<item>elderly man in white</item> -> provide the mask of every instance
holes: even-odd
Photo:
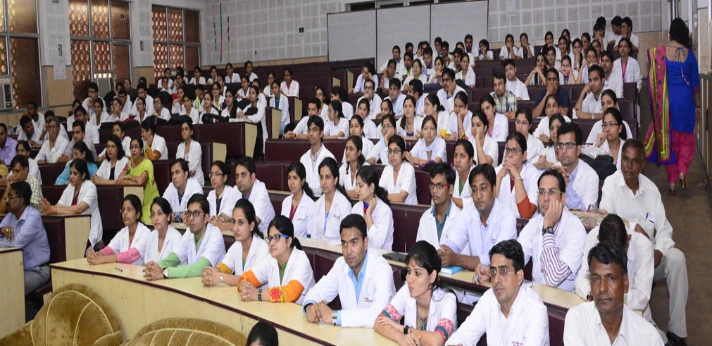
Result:
[[[344,327],[355,327],[368,328],[372,327],[382,308],[388,304],[395,293],[395,289],[391,267],[378,251],[368,249],[369,245],[366,222],[360,215],[350,214],[343,219],[340,225],[340,233],[343,256],[337,259],[331,270],[309,291],[304,300],[303,310],[306,315],[307,322],[316,323],[322,322]],[[338,294],[342,309],[334,311],[327,304],[333,300]]]
[[[492,280],[492,288],[486,291],[467,318],[456,332],[447,340],[446,345],[462,345],[473,346],[477,344],[482,336],[486,334],[487,345],[492,346],[529,345],[538,346],[549,346],[549,330],[547,309],[538,294],[532,290],[528,284],[524,284],[524,255],[521,245],[514,239],[499,242],[489,251],[490,273]]]
[[[621,169],[606,179],[603,186],[600,209],[616,214],[630,222],[630,229],[641,234],[652,241],[654,249],[654,281],[666,280],[667,287],[669,294],[669,318],[667,338],[675,340],[687,338],[686,313],[686,306],[688,295],[688,278],[685,255],[678,249],[674,247],[675,243],[672,239],[672,227],[666,217],[665,211],[658,188],[651,180],[641,174],[645,166],[644,144],[638,140],[628,140],[623,146],[621,154]]]

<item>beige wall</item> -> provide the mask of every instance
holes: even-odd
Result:
[[[299,64],[314,63],[319,62],[329,62],[328,56],[319,56],[317,57],[302,58],[292,59],[272,60],[268,61],[257,61],[253,62],[253,67],[268,66],[282,65]],[[237,67],[241,67],[244,62],[240,63],[234,61],[233,66]],[[226,64],[214,65],[219,68],[224,68]],[[211,65],[206,65],[201,68],[205,69],[209,69]]]

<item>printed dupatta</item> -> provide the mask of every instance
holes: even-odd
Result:
[[[676,162],[676,157],[671,149],[672,145],[669,98],[666,71],[666,50],[665,45],[649,49],[647,53],[649,64],[649,74],[648,87],[651,100],[651,106],[652,122],[647,131],[644,142],[646,158],[650,161],[655,162],[659,165],[664,164],[671,164]]]

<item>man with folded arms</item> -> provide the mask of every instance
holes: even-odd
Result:
[[[508,346],[513,345],[542,346],[549,345],[549,331],[547,309],[538,294],[532,290],[528,284],[524,284],[524,253],[521,246],[517,241],[512,239],[503,241],[497,244],[489,251],[490,263],[490,276],[492,280],[492,288],[486,291],[465,321],[445,344],[448,345],[465,345],[472,346],[477,345],[481,337],[486,334],[487,346]]]
[[[567,312],[565,320],[564,335],[564,344],[582,346],[610,345],[645,346],[662,346],[663,342],[653,325],[637,314],[624,304],[625,296],[629,289],[629,278],[627,268],[627,257],[625,251],[613,242],[603,242],[593,247],[586,258],[590,269],[589,277],[593,301],[580,304]]]
[[[339,326],[369,328],[373,326],[376,318],[384,306],[388,305],[395,292],[391,267],[378,251],[368,249],[367,224],[361,215],[352,214],[345,217],[340,224],[341,245],[343,257],[338,258],[329,273],[320,280],[309,292],[304,299],[304,310],[307,320],[312,323],[322,322]],[[334,311],[326,304],[333,300],[338,295],[343,309]]]

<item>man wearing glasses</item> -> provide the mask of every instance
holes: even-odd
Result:
[[[539,95],[535,102],[536,106],[532,112],[533,117],[540,117],[544,115],[544,109],[546,105],[543,102],[546,97],[550,95],[556,95],[556,98],[559,105],[560,114],[565,116],[568,114],[570,105],[570,98],[567,92],[560,88],[559,73],[555,68],[550,68],[545,72],[546,80],[546,87],[548,88]]]
[[[492,77],[494,90],[489,94],[494,98],[496,105],[495,109],[496,113],[503,114],[509,119],[515,119],[515,114],[517,110],[517,98],[515,94],[507,89],[507,80],[506,75],[502,72],[495,72]]]
[[[459,216],[454,222],[454,227],[446,239],[441,239],[439,252],[443,266],[457,265],[477,273],[475,281],[483,282],[489,279],[490,251],[495,244],[508,239],[517,239],[516,219],[512,211],[495,197],[496,174],[494,168],[488,164],[476,165],[470,173],[468,180],[471,186],[473,203],[465,204]]]
[[[372,119],[376,119],[376,117],[380,111],[380,106],[382,102],[381,97],[377,94],[375,92],[377,85],[373,80],[366,80],[364,83],[364,87],[363,96],[359,98],[355,104],[358,105],[363,98],[369,101],[369,113],[368,118]]]
[[[24,269],[24,290],[25,296],[49,280],[50,270],[47,264],[50,258],[50,250],[46,233],[40,213],[37,209],[30,207],[32,191],[29,184],[25,182],[13,182],[8,188],[3,199],[7,206],[8,212],[0,224],[0,248],[7,247],[13,247],[22,248]]]
[[[489,252],[489,262],[491,263],[488,276],[492,278],[492,288],[486,291],[468,317],[447,342],[446,345],[475,345],[485,333],[488,345],[549,345],[549,331],[547,309],[538,294],[532,290],[528,284],[524,284],[524,275],[525,257],[521,245],[514,239],[498,242]]]
[[[34,176],[29,174],[29,157],[22,155],[17,155],[12,161],[10,165],[11,173],[6,180],[7,187],[2,200],[0,200],[0,213],[7,213],[9,208],[9,203],[6,198],[10,196],[11,184],[19,182],[26,182],[30,187],[32,192],[29,204],[28,205],[40,211],[40,203],[43,197],[42,193],[41,184]]]
[[[442,243],[449,239],[455,227],[455,223],[462,211],[453,203],[452,198],[456,177],[455,171],[446,163],[439,163],[430,168],[430,182],[429,187],[432,198],[432,207],[425,210],[420,219],[416,241],[424,240],[437,248]],[[457,265],[449,263],[443,266]],[[447,248],[444,245],[440,249]],[[453,253],[451,257],[457,256]]]
[[[170,253],[167,257],[157,263],[153,261],[146,264],[143,270],[145,279],[151,281],[167,278],[176,278],[199,277],[206,267],[213,267],[220,263],[225,254],[225,248],[222,233],[218,228],[208,224],[210,207],[208,202],[204,195],[196,194],[189,198],[187,210],[183,214],[183,219],[188,227],[188,231],[183,234],[179,251]]]
[[[558,140],[556,151],[557,150],[560,166],[554,166],[564,177],[566,184],[566,206],[570,209],[574,209],[587,210],[592,207],[596,208],[598,197],[599,177],[595,170],[588,165],[587,163],[580,159],[582,139],[583,135],[581,130],[577,124],[573,123],[563,123],[557,132]]]
[[[57,163],[60,157],[66,150],[69,143],[67,139],[59,135],[60,128],[59,121],[56,117],[52,117],[47,121],[46,126],[49,133],[49,139],[44,142],[39,152],[35,158],[38,164],[49,163]]]
[[[540,214],[533,216],[517,238],[523,249],[526,263],[531,259],[533,264],[532,277],[534,282],[568,291],[574,292],[576,276],[580,268],[585,240],[587,235],[584,227],[579,219],[568,211],[566,207],[566,185],[564,177],[558,171],[550,169],[542,173],[538,181],[538,204]]]
[[[193,195],[203,193],[201,185],[194,179],[189,179],[189,164],[183,159],[177,159],[171,163],[170,172],[172,183],[167,187],[162,196],[169,202],[174,213],[174,218],[176,222],[183,222],[182,213],[187,210],[188,204]]]
[[[437,92],[437,96],[440,100],[441,105],[443,105],[448,113],[453,112],[454,108],[454,96],[459,92],[465,92],[464,89],[457,85],[455,79],[455,72],[451,69],[447,68],[442,71],[442,82],[441,84],[442,88]]]

